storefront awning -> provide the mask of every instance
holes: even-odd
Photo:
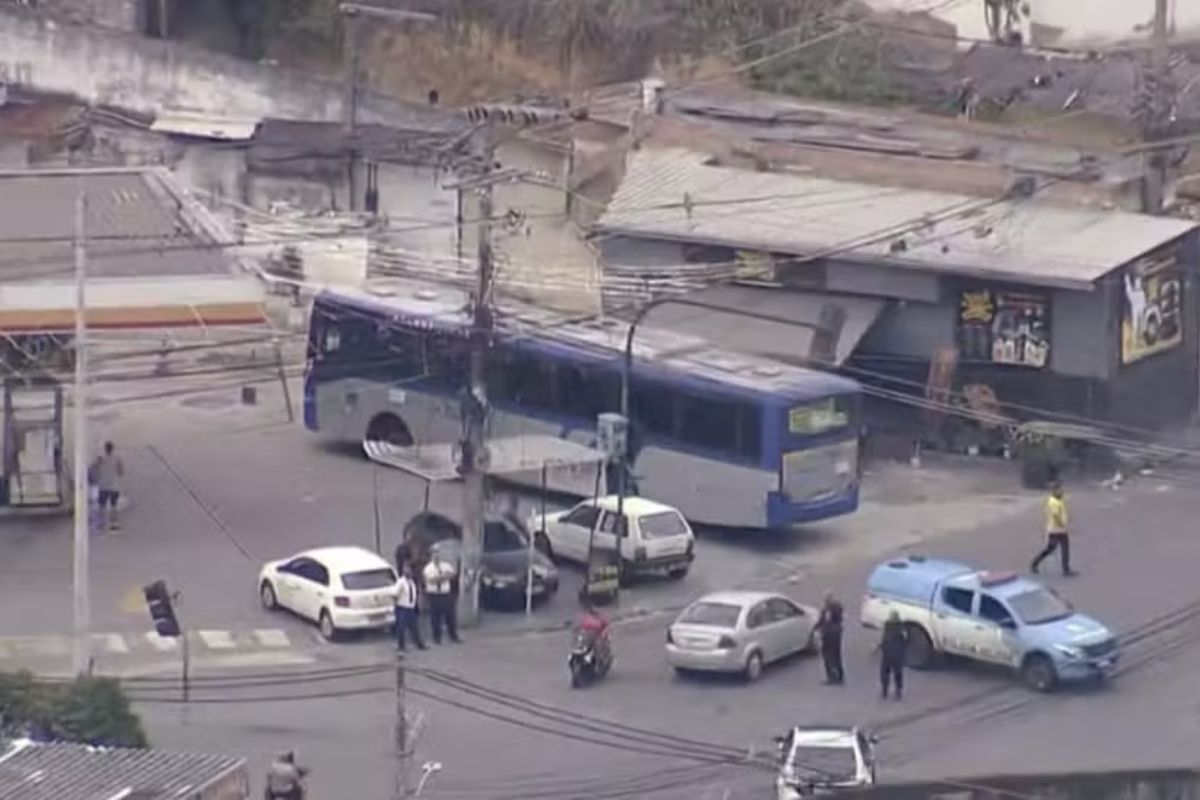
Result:
[[[835,345],[836,364],[840,365],[850,356],[883,309],[884,300],[826,293],[743,286],[722,286],[691,294],[688,298],[730,309],[726,312],[669,303],[655,308],[646,316],[646,325],[667,328],[706,339],[727,349],[764,356],[802,365],[817,359],[813,347],[813,326],[821,325],[823,313],[828,306],[840,309],[841,329]],[[794,321],[798,324],[754,318],[754,313]]]
[[[87,326],[93,329],[195,327],[240,325],[257,326],[267,324],[262,284],[253,278],[214,276],[202,277],[146,279],[98,279],[86,285]],[[0,283],[0,333],[9,335],[23,333],[72,332],[75,324],[76,286],[71,282]]]

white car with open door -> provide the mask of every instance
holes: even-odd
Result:
[[[588,499],[565,511],[532,515],[529,526],[539,547],[553,558],[587,563],[589,546],[604,550],[619,550],[622,577],[650,574],[663,574],[680,579],[686,575],[694,558],[695,536],[684,516],[676,508],[637,496],[626,497],[622,509],[625,525],[618,522],[618,496],[610,495],[594,499]]]
[[[260,572],[258,588],[262,606],[269,610],[280,608],[317,623],[324,638],[334,640],[340,631],[386,628],[393,626],[395,601],[397,590],[397,575],[389,563],[373,552],[359,547],[344,546],[319,548],[302,552],[290,558],[267,563]]]

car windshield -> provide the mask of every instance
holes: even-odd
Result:
[[[740,606],[725,603],[705,602],[699,602],[686,609],[677,621],[681,623],[728,628],[735,628],[742,610]]]
[[[648,539],[669,537],[688,533],[688,527],[682,516],[674,511],[663,511],[639,517],[638,522],[643,537]]]
[[[347,590],[356,591],[389,588],[395,585],[397,581],[396,575],[390,567],[370,570],[343,573],[341,579],[343,587]]]
[[[1064,600],[1055,594],[1043,588],[1025,592],[1008,598],[1008,602],[1022,622],[1029,625],[1035,625],[1050,622],[1070,616],[1073,612],[1073,608]]]
[[[516,530],[502,522],[496,521],[489,521],[485,525],[484,551],[489,552],[507,552],[523,550],[527,548],[527,542]]]
[[[854,748],[843,746],[829,747],[798,744],[793,749],[789,765],[799,775],[803,775],[808,780],[819,782],[851,782],[857,774],[857,763]]]

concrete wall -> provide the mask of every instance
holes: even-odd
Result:
[[[863,800],[994,800],[1009,797],[1042,798],[1057,800],[1195,800],[1200,797],[1200,772],[1188,769],[1169,769],[1050,775],[985,776],[940,782],[881,785],[868,790],[844,793],[838,796]]]
[[[40,11],[75,22],[100,26],[123,31],[135,32],[141,29],[141,21],[142,3],[137,0],[37,0],[36,7]]]
[[[336,85],[323,83],[308,76],[262,66],[183,45],[110,30],[87,27],[6,6],[0,10],[0,79],[48,91],[74,95],[92,103],[112,105],[148,113],[171,106],[206,110],[234,115],[257,115],[336,121],[341,113],[341,91]]]

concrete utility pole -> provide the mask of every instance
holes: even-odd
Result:
[[[473,323],[470,338],[470,380],[469,389],[463,403],[463,433],[461,469],[464,481],[463,535],[458,604],[458,619],[469,627],[477,622],[479,613],[478,582],[482,556],[487,458],[484,431],[488,410],[486,387],[486,357],[493,330],[493,257],[491,237],[493,170],[495,158],[495,146],[489,129],[483,128],[484,158],[483,173],[479,181],[478,280],[474,301]]]
[[[359,52],[361,42],[360,19],[366,17],[381,21],[397,23],[408,22],[432,22],[439,18],[430,14],[393,9],[355,3],[341,3],[338,8],[343,20],[343,56],[345,76],[343,107],[344,127],[348,150],[348,179],[349,211],[358,211],[359,203],[356,170],[358,156],[356,139],[358,110],[360,65]]]
[[[90,653],[89,516],[87,397],[86,287],[87,269],[86,231],[86,179],[81,176],[75,208],[74,235],[75,278],[76,282],[74,395],[74,524],[73,547],[73,669],[76,674],[88,673],[91,659]]]
[[[1168,0],[1156,0],[1150,66],[1144,81],[1143,137],[1147,143],[1163,139],[1167,135],[1172,119],[1174,100],[1174,90],[1171,82],[1170,55],[1168,33]],[[1152,214],[1161,214],[1164,210],[1166,189],[1170,179],[1171,153],[1168,148],[1150,150],[1145,155],[1143,186],[1143,211]]]
[[[409,795],[409,762],[411,755],[409,744],[409,736],[406,703],[406,668],[404,652],[397,650],[395,667],[396,699],[395,748],[397,760],[394,789],[393,790],[393,800],[405,800]]]

